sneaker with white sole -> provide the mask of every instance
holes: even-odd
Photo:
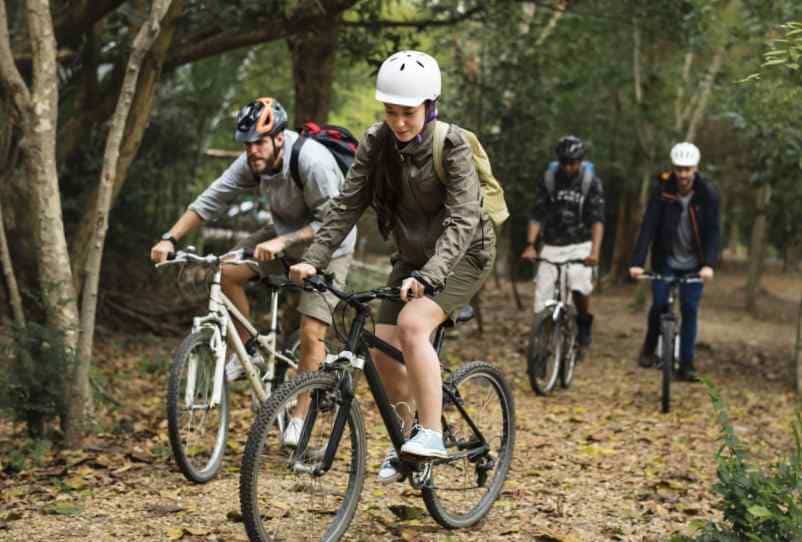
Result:
[[[431,458],[446,458],[448,455],[443,442],[442,433],[418,426],[414,436],[403,445],[400,451],[402,455],[414,456],[414,458],[426,459]]]
[[[305,421],[301,418],[292,417],[289,421],[283,433],[283,445],[290,447],[296,447],[299,441],[304,422]]]
[[[398,456],[394,448],[391,448],[388,452],[381,464],[379,470],[377,477],[377,481],[384,484],[391,483],[399,480],[402,478],[402,474],[397,469]]]
[[[243,377],[245,373],[245,369],[240,362],[239,358],[235,352],[232,352],[229,356],[228,360],[226,363],[225,368],[226,380],[229,382],[233,382]],[[264,368],[265,363],[260,353],[255,353],[251,358],[251,362],[259,368]]]

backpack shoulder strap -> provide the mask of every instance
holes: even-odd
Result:
[[[544,180],[547,191],[550,198],[553,197],[555,188],[555,178],[557,167],[556,162],[551,162],[548,166],[544,176]]]
[[[300,177],[299,170],[299,158],[300,152],[307,138],[301,135],[300,135],[294,144],[293,144],[290,155],[290,174],[292,178],[299,190],[303,191],[303,183]]]
[[[594,170],[593,165],[587,162],[583,162],[583,172],[581,188],[581,192],[584,199],[589,192],[594,176]]]
[[[445,182],[446,178],[446,174],[444,164],[443,153],[445,142],[450,125],[442,121],[436,120],[433,137],[433,162],[435,173],[441,182]]]

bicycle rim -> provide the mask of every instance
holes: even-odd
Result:
[[[504,378],[498,370],[484,362],[472,362],[464,365],[449,379],[448,384],[456,387],[458,399],[484,437],[490,448],[486,454],[471,456],[470,451],[481,445],[474,432],[451,400],[444,400],[443,417],[443,430],[444,442],[450,457],[447,461],[434,462],[430,483],[423,488],[422,495],[428,511],[439,524],[447,528],[464,528],[475,524],[487,514],[500,492],[509,470],[515,441],[514,404],[512,394]]]
[[[186,337],[174,358],[168,382],[167,405],[168,430],[171,447],[178,467],[188,480],[198,483],[205,483],[212,479],[220,469],[225,449],[228,430],[228,390],[224,380],[221,402],[214,407],[210,406],[214,385],[215,355],[210,346],[209,333],[199,332]],[[190,390],[188,386],[190,379],[194,380]]]
[[[562,344],[560,328],[553,319],[549,310],[535,317],[530,334],[527,358],[527,371],[532,389],[539,395],[546,395],[552,391],[559,375]]]
[[[673,325],[669,322],[663,322],[661,328],[662,337],[661,354],[662,370],[661,393],[661,409],[662,413],[668,413],[670,410],[671,394],[671,384],[674,362],[674,356]]]
[[[250,541],[307,540],[336,541],[344,534],[356,510],[365,475],[366,449],[364,425],[357,401],[352,401],[347,422],[331,470],[319,476],[307,472],[320,463],[338,411],[337,381],[333,374],[306,373],[279,387],[261,409],[249,433],[240,476],[240,500],[244,522]],[[314,418],[309,441],[303,452],[293,462],[293,449],[283,445],[282,435],[275,421],[302,393],[311,393],[314,398],[310,411],[316,415],[307,417],[308,421]]]

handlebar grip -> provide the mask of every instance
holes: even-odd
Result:
[[[242,255],[243,259],[250,259],[254,257],[254,252],[255,254],[254,248],[250,247],[248,247],[242,249]]]

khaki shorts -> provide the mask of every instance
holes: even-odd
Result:
[[[323,293],[317,292],[301,291],[298,312],[303,315],[314,318],[328,325],[332,324],[332,313],[340,299],[330,292]],[[324,271],[334,275],[335,286],[339,289],[345,288],[348,271],[352,260],[352,253],[332,259]],[[270,275],[286,275],[285,269],[280,261],[274,260],[255,264],[249,264],[250,269],[262,279]],[[250,236],[237,245],[236,248],[253,248],[260,243],[276,237],[271,227],[265,227]]]
[[[557,270],[554,266],[540,261],[536,278],[534,309],[536,314],[544,308],[546,303],[553,298],[555,282],[557,277]],[[539,256],[549,260],[559,262],[574,259],[583,259],[590,255],[592,243],[588,242],[562,246],[544,245]],[[582,265],[576,264],[567,266],[564,276],[568,286],[568,291],[576,291],[585,296],[590,295],[593,290],[593,268]]]
[[[492,271],[495,258],[495,247],[491,247],[488,258],[483,262],[484,256],[479,256],[469,253],[463,256],[446,279],[445,288],[431,298],[443,311],[450,318],[463,307],[469,304],[472,298],[479,290]],[[406,303],[383,300],[380,306],[377,321],[380,324],[397,325],[398,316]],[[387,286],[394,287],[399,287],[402,283],[416,268],[399,260],[394,265],[387,282]]]

